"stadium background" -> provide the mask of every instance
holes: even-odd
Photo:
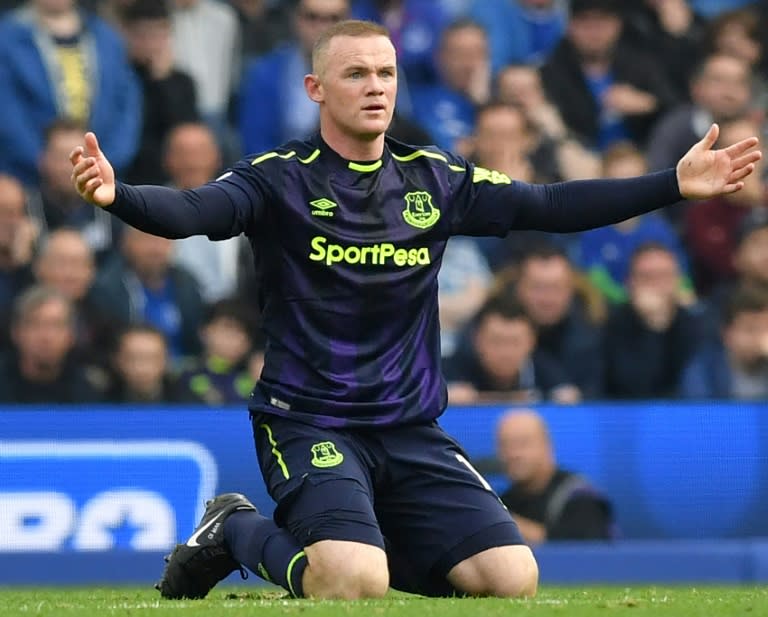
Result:
[[[247,415],[242,406],[76,404],[62,405],[0,406],[0,585],[28,584],[143,583],[154,581],[161,568],[161,556],[194,527],[205,499],[220,491],[246,491],[265,513],[273,507],[261,483],[255,463]],[[631,402],[605,401],[567,406],[536,404],[548,421],[559,463],[587,475],[615,503],[620,536],[613,542],[547,545],[537,548],[544,582],[716,582],[749,583],[768,581],[768,402],[689,402],[655,398]],[[451,406],[443,419],[444,426],[465,445],[473,461],[497,489],[506,486],[494,458],[494,422],[507,405]],[[259,56],[290,34],[286,19],[293,7],[281,2],[266,2],[276,30],[242,53]],[[240,139],[234,126],[222,128],[220,123],[234,120],[230,109],[222,114],[201,114],[221,139],[225,159],[238,153]],[[693,2],[703,25],[723,11],[750,4],[764,11],[765,3],[701,1]],[[1,343],[7,345],[9,320],[4,304]],[[101,10],[121,3],[82,2],[83,6]],[[764,115],[764,97],[749,108]],[[765,61],[756,80],[764,91]],[[446,2],[459,15],[462,1]],[[0,11],[19,2],[0,2]],[[24,178],[31,195],[38,188]]]

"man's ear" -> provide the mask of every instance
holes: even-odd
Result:
[[[318,104],[324,101],[324,94],[323,87],[318,76],[314,74],[309,74],[304,77],[304,87],[310,99]]]

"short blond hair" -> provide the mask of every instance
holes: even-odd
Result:
[[[389,31],[383,26],[375,22],[359,20],[345,20],[335,24],[324,31],[320,36],[314,46],[312,54],[312,69],[315,74],[320,75],[324,71],[325,60],[330,43],[333,38],[341,36],[358,37],[383,36],[389,39],[390,35]]]

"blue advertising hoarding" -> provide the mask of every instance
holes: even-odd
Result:
[[[0,408],[0,584],[32,582],[128,582],[156,578],[162,566],[160,556],[189,535],[200,516],[205,500],[220,492],[244,491],[264,513],[270,514],[274,506],[264,488],[256,462],[248,413],[236,408],[163,407],[134,410],[113,407],[71,408],[7,408]],[[545,406],[538,408],[548,421],[559,463],[586,475],[613,500],[622,537],[630,541],[729,541],[738,553],[727,553],[734,563],[753,563],[752,546],[742,540],[768,535],[768,404],[708,404],[688,405],[659,402],[639,405],[582,405],[574,407]],[[494,460],[494,428],[505,407],[491,406],[449,409],[440,423],[464,445],[473,463],[499,491],[507,485]],[[759,564],[766,563],[764,552],[757,552]],[[723,570],[723,581],[736,573]],[[555,561],[551,572],[566,562]]]

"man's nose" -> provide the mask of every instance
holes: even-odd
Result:
[[[372,74],[369,78],[367,83],[368,91],[369,93],[376,94],[382,93],[384,89],[382,81],[378,75]]]

